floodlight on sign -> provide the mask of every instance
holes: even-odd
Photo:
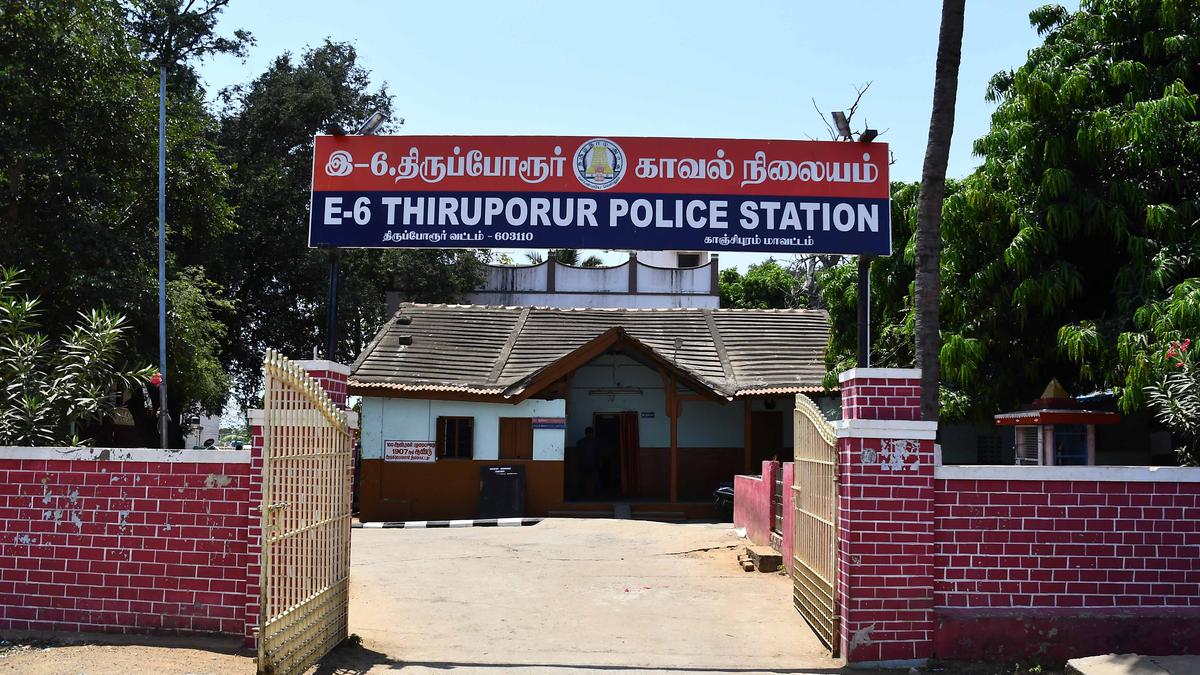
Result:
[[[841,111],[833,111],[831,115],[838,133],[841,138],[846,138],[848,139],[852,137],[852,133],[847,116]]]
[[[370,115],[362,124],[356,133],[358,135],[372,135],[381,127],[385,120],[385,116],[382,112],[377,110]]]

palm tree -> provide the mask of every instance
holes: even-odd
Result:
[[[937,420],[939,411],[940,351],[939,303],[940,299],[940,259],[941,249],[940,224],[949,151],[953,130],[965,7],[965,0],[943,0],[930,127],[919,196],[916,248],[916,345],[917,365],[921,370],[922,399],[921,403],[922,419]]]
[[[578,266],[579,262],[579,249],[564,248],[553,250],[552,254],[555,260],[561,264],[573,266]]]

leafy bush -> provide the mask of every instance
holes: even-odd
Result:
[[[1146,388],[1147,397],[1158,419],[1170,428],[1176,441],[1182,443],[1176,449],[1180,464],[1187,466],[1200,466],[1200,372],[1194,350],[1190,350],[1191,340],[1172,342],[1164,357],[1171,366],[1158,382]]]
[[[0,267],[0,387],[0,445],[79,445],[77,425],[99,422],[111,415],[123,391],[149,378],[155,370],[149,366],[132,370],[117,362],[124,344],[126,318],[105,308],[83,313],[62,340],[55,342],[38,330],[38,300],[15,294],[21,280],[21,271]]]

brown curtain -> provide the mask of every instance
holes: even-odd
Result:
[[[640,453],[639,416],[638,411],[626,411],[620,413],[620,458],[622,495],[633,496],[639,484],[639,476],[638,457]]]

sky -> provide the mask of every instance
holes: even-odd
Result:
[[[535,2],[531,0],[435,2],[276,0],[233,0],[217,25],[220,32],[248,29],[257,40],[246,59],[216,56],[198,68],[210,93],[253,79],[284,51],[298,55],[327,39],[352,43],[376,85],[387,85],[406,134],[660,136],[770,139],[826,139],[828,112],[850,107],[857,88],[871,82],[853,126],[878,128],[894,154],[892,180],[919,181],[928,130],[941,4],[933,0],[749,1],[681,1]],[[1040,40],[1028,22],[1028,12],[1046,0],[973,0],[967,3],[955,127],[947,175],[962,178],[976,166],[971,143],[986,132],[993,106],[984,100],[988,80],[997,72],[1017,68]],[[769,257],[763,254],[723,253],[722,267],[745,266]],[[624,253],[602,254],[606,262],[621,262]]]

